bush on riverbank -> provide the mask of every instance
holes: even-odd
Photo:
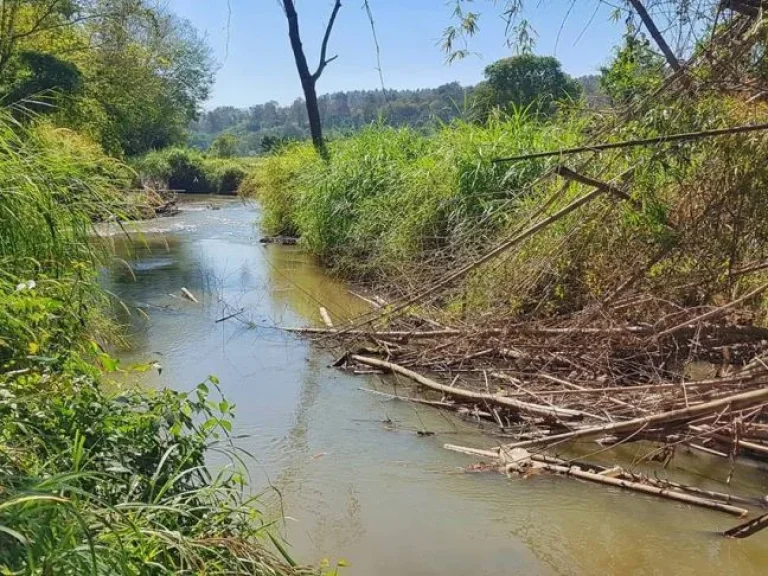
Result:
[[[102,348],[105,320],[101,314],[106,297],[97,284],[96,271],[110,256],[93,235],[92,221],[124,213],[123,189],[131,172],[76,135],[43,127],[23,129],[0,110],[0,211],[3,215],[0,234],[0,573],[37,575],[236,574],[296,574],[288,561],[276,558],[264,548],[272,540],[254,502],[248,495],[240,465],[229,442],[233,406],[218,396],[213,377],[189,394],[166,391],[130,390],[108,394],[101,385],[100,374],[120,367]],[[214,470],[207,465],[209,451],[232,455],[230,466]]]
[[[192,149],[175,147],[149,153],[136,161],[135,165],[141,181],[152,183],[155,187],[197,194],[235,194],[246,176],[245,162],[240,160],[208,157],[198,151]]]
[[[579,131],[578,123],[569,120],[560,125],[538,123],[521,112],[513,117],[494,117],[484,126],[462,122],[447,125],[429,137],[407,128],[369,127],[352,136],[329,143],[333,161],[327,164],[318,160],[308,143],[292,144],[276,154],[263,159],[247,182],[264,207],[266,228],[270,234],[301,234],[304,243],[327,263],[341,272],[358,277],[382,276],[418,261],[424,262],[439,253],[451,256],[484,244],[508,224],[515,211],[498,209],[503,206],[513,206],[522,200],[521,189],[541,174],[544,164],[540,162],[521,164],[510,170],[491,161],[495,158],[554,145],[566,146],[575,141]]]

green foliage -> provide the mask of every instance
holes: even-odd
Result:
[[[211,145],[209,152],[210,155],[216,158],[229,159],[237,155],[237,138],[231,134],[222,134],[215,139]]]
[[[6,105],[27,101],[26,108],[52,115],[54,123],[86,133],[111,154],[131,156],[185,141],[187,124],[197,115],[199,105],[207,96],[212,80],[212,63],[209,49],[188,23],[173,16],[151,0],[37,0],[30,2],[4,1],[0,35],[0,95]],[[44,102],[35,106],[29,99]]]
[[[664,60],[662,56],[651,49],[649,41],[644,37],[638,37],[634,34],[626,34],[624,45],[616,51],[616,55],[610,65],[601,69],[600,83],[603,90],[615,104],[626,105],[643,98],[661,85],[663,78]]]
[[[485,70],[486,82],[478,86],[475,96],[481,118],[485,118],[493,108],[508,109],[514,107],[529,109],[532,113],[550,117],[556,110],[558,101],[571,101],[578,100],[582,93],[579,83],[563,72],[559,61],[552,57],[544,57],[531,54],[524,54],[500,60],[488,66]]]
[[[27,574],[118,575],[183,573],[208,574],[292,574],[296,571],[264,550],[267,526],[262,520],[254,501],[245,494],[243,476],[234,457],[233,466],[216,473],[206,465],[206,454],[213,445],[226,452],[234,406],[212,395],[216,380],[199,385],[192,393],[129,391],[111,397],[104,394],[94,378],[65,373],[60,375],[45,371],[0,379],[0,476],[4,487],[0,502],[0,571]]]
[[[262,225],[267,232],[277,235],[298,236],[301,232],[296,218],[300,196],[299,179],[305,169],[312,170],[320,170],[320,159],[313,148],[308,142],[290,144],[281,148],[279,152],[271,155],[265,160],[259,161],[240,186],[240,195],[258,198],[263,209]]]
[[[83,85],[81,72],[75,65],[50,54],[28,51],[24,51],[19,53],[12,63],[13,69],[5,72],[6,82],[4,98],[7,103],[20,103],[25,110],[31,110],[37,113],[49,113],[62,103],[60,98],[74,98],[82,91]]]
[[[3,189],[0,193],[0,209],[3,224],[0,228],[0,268],[4,268],[10,260],[15,262],[14,271],[24,262],[24,270],[57,272],[75,262],[92,262],[98,257],[89,241],[92,219],[104,219],[122,212],[123,207],[119,194],[128,184],[130,175],[128,169],[103,154],[99,147],[71,132],[42,125],[31,131],[23,131],[7,113],[0,111],[0,174],[3,180]]]
[[[541,173],[542,163],[520,163],[511,170],[491,161],[496,157],[572,143],[578,134],[578,123],[567,122],[561,127],[542,124],[521,112],[514,116],[493,116],[485,126],[462,122],[447,125],[429,137],[409,129],[396,129],[380,126],[368,128],[348,138],[330,142],[331,163],[320,162],[307,144],[291,145],[275,155],[263,159],[248,182],[264,207],[264,224],[271,233],[301,235],[304,243],[327,262],[344,273],[367,277],[393,274],[418,262],[421,267],[437,253],[443,258],[454,258],[485,243],[514,217],[514,207],[520,200],[521,190]]]
[[[198,194],[234,194],[238,189],[245,178],[246,172],[243,162],[233,159],[211,158],[193,149],[175,147],[149,153],[136,161],[136,169],[142,179],[151,182],[158,187]]]

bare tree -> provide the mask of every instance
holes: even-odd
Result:
[[[320,60],[317,68],[314,73],[311,72],[303,47],[301,38],[297,11],[293,0],[282,0],[281,2],[289,27],[289,37],[305,99],[311,135],[314,146],[323,158],[328,158],[327,149],[323,138],[321,121],[316,89],[317,82],[327,65],[338,57],[337,56],[327,57],[327,49],[331,34],[339,11],[341,7],[341,0],[335,0],[334,6],[324,34],[320,52]]]

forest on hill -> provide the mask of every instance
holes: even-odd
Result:
[[[474,86],[462,86],[457,81],[437,87],[412,90],[385,89],[344,91],[321,95],[318,99],[323,125],[329,135],[345,135],[377,122],[392,127],[432,128],[459,118],[473,118],[477,111],[478,88],[482,91],[484,83]],[[281,106],[275,101],[255,105],[247,109],[225,106],[206,111],[190,124],[189,145],[206,151],[221,134],[234,135],[238,155],[251,155],[268,151],[278,142],[289,140],[301,140],[309,137],[309,126],[303,98],[297,98],[290,106]],[[599,75],[588,75],[576,79],[587,102],[596,108],[608,102],[599,82]]]

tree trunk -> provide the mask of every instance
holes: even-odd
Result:
[[[320,155],[327,160],[327,150],[322,132],[322,126],[316,90],[316,80],[311,77],[307,80],[302,79],[302,87],[304,92],[312,141],[314,146]]]
[[[663,53],[671,68],[676,72],[680,71],[681,67],[680,63],[677,58],[668,45],[641,1],[639,0],[629,0],[631,4],[643,22],[656,43]]]
[[[329,38],[339,10],[341,6],[341,0],[336,0],[332,14],[327,26],[321,49],[320,62],[316,71],[312,73],[309,67],[302,43],[297,12],[293,0],[283,0],[283,5],[289,28],[289,37],[304,95],[313,145],[321,156],[327,160],[328,154],[322,132],[322,126],[316,90],[316,82],[321,75],[326,65],[336,57],[327,58],[327,47]]]

